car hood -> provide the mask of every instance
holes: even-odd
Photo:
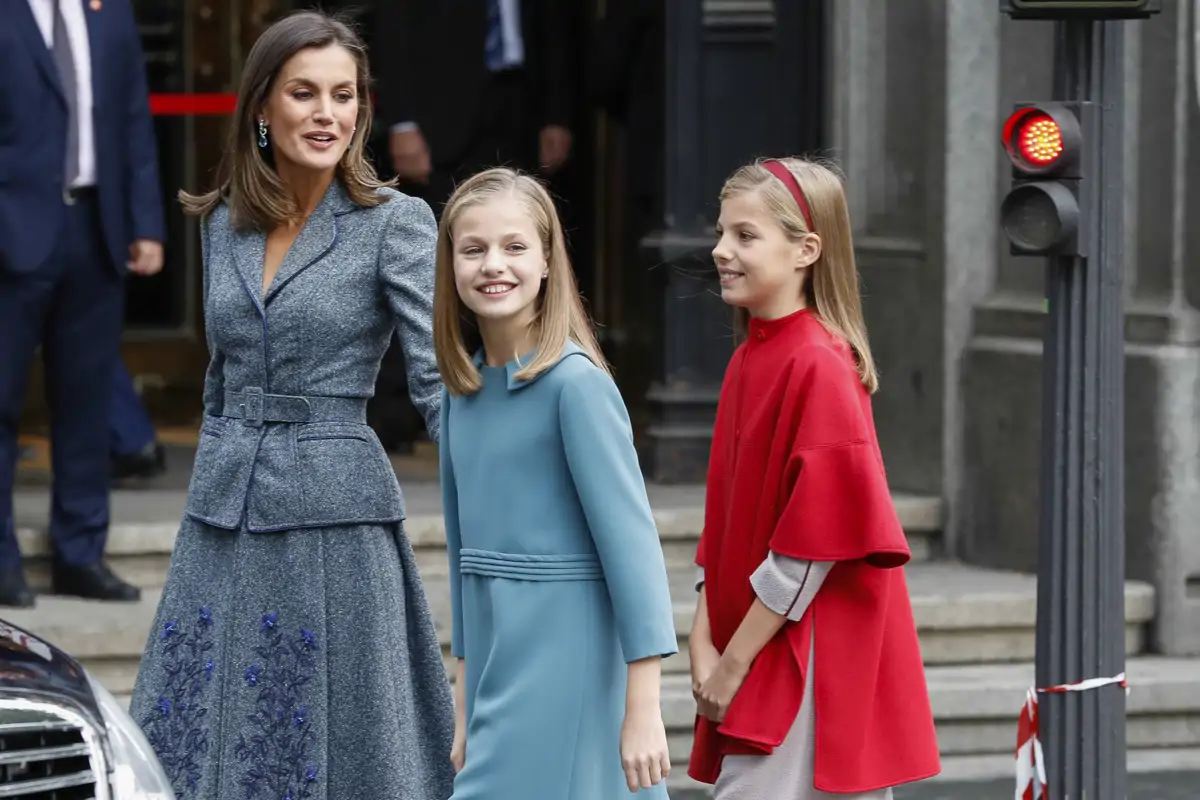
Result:
[[[45,696],[65,697],[98,720],[100,713],[88,677],[83,668],[74,658],[45,641],[15,625],[0,619],[0,692],[7,694],[25,694],[36,693]]]

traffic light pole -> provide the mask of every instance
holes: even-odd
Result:
[[[1098,140],[1084,151],[1088,179],[1080,183],[1080,247],[1086,257],[1048,257],[1046,280],[1049,310],[1044,340],[1042,478],[1037,611],[1036,680],[1042,689],[1124,673],[1124,382],[1122,288],[1123,268],[1123,51],[1121,22],[1069,19],[1056,22],[1055,90],[1058,101],[1091,101],[1099,107]],[[1050,800],[1123,800],[1126,796],[1125,693],[1120,686],[1112,684],[1086,691],[1040,694],[1041,731]]]

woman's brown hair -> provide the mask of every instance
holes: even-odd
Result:
[[[821,243],[821,256],[810,266],[809,276],[802,290],[807,305],[816,309],[818,319],[832,333],[846,340],[856,358],[860,379],[871,394],[878,389],[879,379],[870,349],[862,308],[859,276],[855,258],[850,217],[842,178],[834,166],[798,158],[768,159],[781,162],[796,179],[809,206],[812,222],[812,231],[806,222],[797,202],[783,182],[762,165],[763,159],[740,168],[727,180],[720,194],[720,200],[750,192],[757,192],[788,236],[798,239],[810,233],[819,236]],[[738,307],[735,311],[735,324],[739,337],[745,336],[749,313]]]
[[[523,203],[535,224],[547,262],[548,272],[539,294],[537,311],[533,323],[536,334],[536,353],[530,363],[521,367],[515,376],[519,380],[531,380],[557,363],[568,340],[578,345],[600,369],[610,372],[582,304],[567,251],[564,232],[553,200],[542,184],[532,177],[508,168],[493,168],[470,177],[457,188],[448,201],[441,216],[437,245],[434,303],[434,343],[439,372],[448,391],[457,396],[472,394],[482,387],[482,379],[472,357],[482,343],[473,315],[459,297],[455,283],[453,229],[454,223],[464,210],[499,196],[510,195]]]
[[[267,230],[300,217],[301,211],[275,171],[273,149],[258,147],[257,119],[267,102],[281,69],[295,54],[308,48],[343,47],[356,63],[358,109],[355,133],[337,168],[337,174],[351,200],[362,208],[379,205],[388,198],[377,190],[391,183],[380,180],[364,154],[373,115],[370,94],[370,75],[365,46],[359,36],[341,20],[319,12],[305,11],[288,15],[270,26],[255,42],[244,65],[233,122],[217,175],[216,188],[197,196],[182,190],[178,194],[185,213],[205,217],[224,200],[229,206],[232,224],[237,228]]]

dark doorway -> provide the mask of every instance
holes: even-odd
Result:
[[[133,330],[179,331],[188,323],[189,276],[195,266],[189,262],[188,237],[183,217],[174,198],[180,187],[189,185],[186,154],[189,136],[190,120],[182,116],[155,116],[154,122],[167,235],[164,250],[164,269],[156,276],[131,280],[127,283],[126,328]],[[169,0],[135,0],[134,5],[145,59],[148,88],[151,94],[188,92],[190,81],[188,73],[188,44],[189,22],[180,3]]]

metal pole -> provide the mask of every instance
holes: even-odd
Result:
[[[1049,311],[1044,345],[1042,485],[1037,620],[1037,685],[1045,687],[1114,676],[1124,671],[1124,383],[1122,285],[1123,272],[1122,97],[1123,91],[1123,22],[1056,21],[1055,76],[1056,100],[1092,101],[1100,107],[1099,139],[1083,153],[1089,168],[1081,185],[1080,208],[1088,258],[1048,258],[1046,277]],[[1117,685],[1089,691],[1040,695],[1040,717],[1050,800],[1123,800],[1126,796],[1125,694]]]

